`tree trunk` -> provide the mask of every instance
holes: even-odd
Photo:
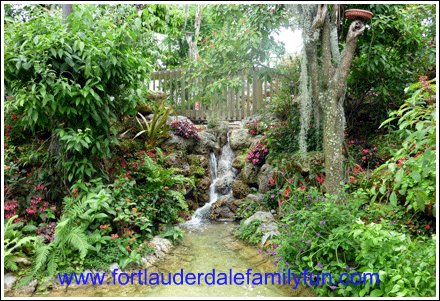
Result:
[[[66,22],[67,20],[68,15],[72,12],[73,8],[72,9],[72,4],[64,4],[63,3],[62,8],[63,21]]]

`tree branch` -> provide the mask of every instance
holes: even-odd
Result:
[[[322,4],[318,5],[318,10],[314,20],[312,24],[311,30],[312,32],[321,27],[324,25],[327,15],[327,5],[325,4]]]
[[[347,36],[346,42],[346,46],[343,52],[341,60],[336,70],[335,76],[333,82],[333,90],[336,95],[332,95],[337,99],[339,99],[343,93],[346,80],[348,76],[353,58],[356,48],[357,40],[358,36],[362,34],[365,28],[364,23],[360,20],[356,20],[351,23]]]

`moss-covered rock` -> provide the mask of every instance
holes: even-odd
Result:
[[[233,196],[237,199],[241,199],[246,197],[250,192],[250,187],[245,183],[241,180],[235,180],[233,183],[232,188]]]

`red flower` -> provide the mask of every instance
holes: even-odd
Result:
[[[429,230],[431,228],[429,224],[427,224],[426,226],[425,224],[425,229]]]
[[[362,167],[360,165],[356,164],[355,164],[353,172],[355,173],[353,174],[356,174],[360,171],[362,171]]]
[[[355,180],[354,176],[351,176],[349,177],[350,183],[354,183],[355,181]]]
[[[287,186],[287,187],[284,192],[283,197],[284,198],[288,197],[290,193],[291,189],[290,190],[290,186]]]
[[[393,215],[394,213],[394,211],[392,211],[391,210],[390,215]]]
[[[299,187],[299,190],[303,191],[307,188],[303,185]]]
[[[111,239],[115,239],[119,237],[118,234],[112,234],[111,237]]]
[[[321,174],[317,175],[315,176],[317,177],[315,177],[319,184],[322,184],[324,181],[324,176]]]
[[[16,120],[17,118],[16,114],[12,114],[11,117],[13,120]]]

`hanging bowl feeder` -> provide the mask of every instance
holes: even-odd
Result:
[[[357,9],[347,9],[345,12],[345,18],[349,19],[350,20],[360,20],[365,22],[371,20],[373,16],[373,13],[369,11],[365,10]]]

